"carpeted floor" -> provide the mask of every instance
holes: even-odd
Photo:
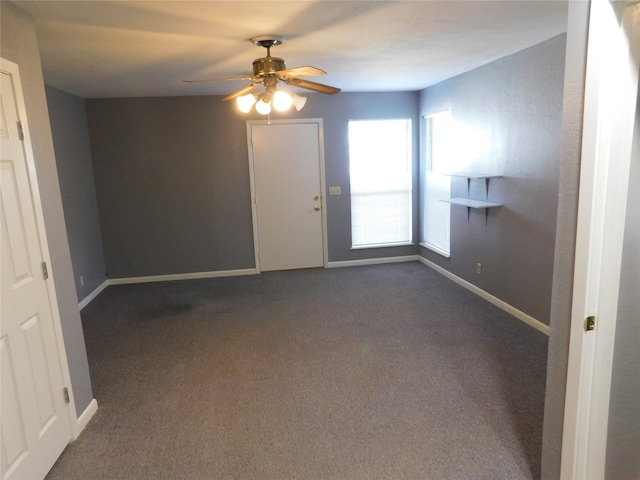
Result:
[[[547,337],[417,262],[360,267],[264,273],[260,275],[110,287],[82,311],[93,389],[100,409],[77,441],[69,445],[46,479],[143,479],[283,479],[530,479],[539,477],[547,345]]]

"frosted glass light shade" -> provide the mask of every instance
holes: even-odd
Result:
[[[236,98],[237,105],[240,111],[247,113],[251,110],[251,108],[256,102],[255,95],[251,94],[246,95],[242,96]]]
[[[264,99],[262,99],[256,103],[255,106],[257,112],[264,115],[269,114],[271,111],[271,102],[269,101],[265,102]]]
[[[302,96],[298,94],[294,94],[292,97],[292,102],[297,111],[300,111],[306,103],[307,99],[307,97]]]
[[[276,110],[280,111],[284,111],[289,109],[293,103],[293,99],[291,94],[281,90],[277,90],[273,96],[273,106]]]

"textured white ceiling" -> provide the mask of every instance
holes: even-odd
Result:
[[[353,92],[419,90],[440,81],[531,46],[566,31],[567,2],[563,0],[461,1],[335,1],[329,0],[262,1],[14,1],[35,19],[46,84],[85,98],[228,94],[244,86],[247,81],[234,81],[196,84],[184,83],[183,79],[236,76],[250,73],[252,60],[265,55],[265,50],[247,41],[255,35],[276,34],[287,37],[285,43],[272,49],[272,55],[284,58],[288,68],[310,65],[328,71],[328,76],[309,78]]]

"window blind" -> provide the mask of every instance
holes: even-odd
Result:
[[[412,237],[412,169],[411,119],[349,121],[349,148],[350,164],[352,247],[358,248],[411,243]]]

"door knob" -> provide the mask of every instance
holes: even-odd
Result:
[[[320,198],[317,194],[314,198],[315,201],[318,201]]]
[[[317,211],[319,211],[320,210],[320,206],[316,205],[315,207],[314,205],[314,210]]]

